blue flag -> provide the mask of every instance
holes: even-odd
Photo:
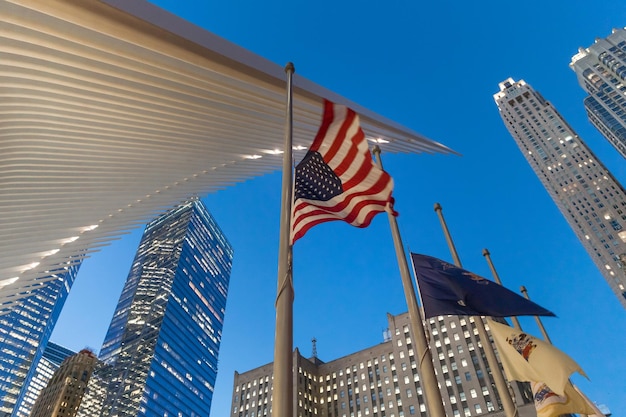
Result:
[[[548,316],[555,316],[555,314],[532,302],[500,285],[454,265],[433,257],[411,253],[412,259],[426,318],[447,315],[487,316],[502,317],[527,315]]]

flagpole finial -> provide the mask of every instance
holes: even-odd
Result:
[[[436,204],[435,202],[434,209],[436,211],[441,211],[442,209],[441,205],[439,205],[441,204],[437,202]]]
[[[485,256],[489,256],[490,254],[490,253],[487,248],[484,248],[482,252],[482,255]]]
[[[520,285],[520,292],[524,294],[528,293],[527,292],[527,291],[526,287],[522,285],[521,287]]]
[[[293,63],[292,62],[288,62],[285,67],[285,72],[289,73],[294,73],[295,71],[295,67]]]
[[[381,150],[379,146],[377,145],[376,144],[372,150],[372,153],[374,157],[374,160],[377,164],[380,169],[383,169],[382,159],[381,158]]]

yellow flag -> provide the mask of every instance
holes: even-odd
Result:
[[[511,327],[489,320],[489,326],[500,356],[508,380],[529,381],[540,381],[546,384],[555,393],[562,396],[569,377],[575,371],[585,375],[579,365],[567,355],[550,344]]]
[[[582,397],[571,383],[568,381],[564,388],[564,395],[559,395],[552,391],[545,383],[539,382],[531,382],[531,386],[533,394],[537,415],[537,417],[557,417],[564,414],[577,413],[588,415],[595,415],[595,411],[590,405],[585,398]]]

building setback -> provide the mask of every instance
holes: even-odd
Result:
[[[296,348],[294,354],[294,417],[392,417],[427,416],[425,403],[417,367],[418,358],[415,354],[408,313],[388,316],[389,331],[385,333],[385,342],[326,363],[315,357],[306,360]],[[486,365],[482,344],[478,340],[473,317],[446,316],[428,319],[434,363],[446,413],[450,417],[469,417],[489,413],[499,416],[504,415],[499,398],[493,392],[493,381]],[[235,371],[230,417],[269,417],[271,413],[273,363],[241,374]],[[536,415],[528,385],[514,382],[512,386],[516,403],[522,416]]]
[[[59,345],[53,342],[48,342],[45,347],[42,357],[38,362],[35,371],[25,387],[23,389],[25,393],[21,402],[16,406],[15,417],[27,417],[31,415],[31,410],[42,390],[46,387],[56,371],[67,357],[74,355],[76,352]]]
[[[79,415],[100,416],[208,416],[217,372],[217,362],[233,253],[232,248],[211,216],[200,200],[194,199],[186,202],[149,223],[145,230],[102,347],[100,359],[105,363],[94,379],[106,383],[105,395],[102,402],[96,398],[85,402],[86,406],[96,407],[103,403],[101,409],[85,410],[81,408]],[[104,390],[94,387],[92,392],[96,395]]]
[[[590,121],[618,151],[626,159],[626,29],[614,29],[609,37],[602,39],[597,39],[595,43],[587,48],[580,48],[578,54],[573,56],[570,66],[576,73],[580,85],[589,95],[584,100],[584,105]]]
[[[0,417],[8,417],[13,415],[28,394],[28,388],[36,372],[38,364],[43,354],[71,287],[76,277],[80,264],[69,262],[59,267],[57,272],[47,277],[49,281],[45,287],[34,285],[29,289],[30,295],[22,300],[19,305],[12,308],[5,314],[0,316]]]
[[[86,389],[91,375],[97,362],[97,357],[89,350],[85,349],[65,359],[61,365],[56,371],[46,387],[42,390],[33,407],[30,417],[74,417],[76,414]]]
[[[525,157],[617,297],[626,309],[626,230],[626,191],[549,102],[522,80],[516,82],[510,78],[499,84],[500,90],[494,97],[504,123]]]

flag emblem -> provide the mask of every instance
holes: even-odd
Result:
[[[506,340],[526,361],[528,361],[532,352],[537,346],[529,335],[525,333],[520,333],[511,337],[507,337]]]
[[[480,276],[469,271],[467,271],[463,274],[466,276],[473,281],[474,281],[479,284],[484,285],[489,285],[490,281]]]
[[[544,405],[550,397],[558,397],[558,395],[551,390],[545,383],[532,383],[532,390],[534,394],[534,401],[537,409]]]
[[[292,243],[304,235],[311,227],[328,221],[341,220],[358,227],[367,227],[375,215],[391,207],[393,182],[387,173],[374,164],[364,133],[360,127],[359,117],[354,111],[344,106],[325,100],[322,124],[307,154],[295,169],[294,200],[292,219]]]

